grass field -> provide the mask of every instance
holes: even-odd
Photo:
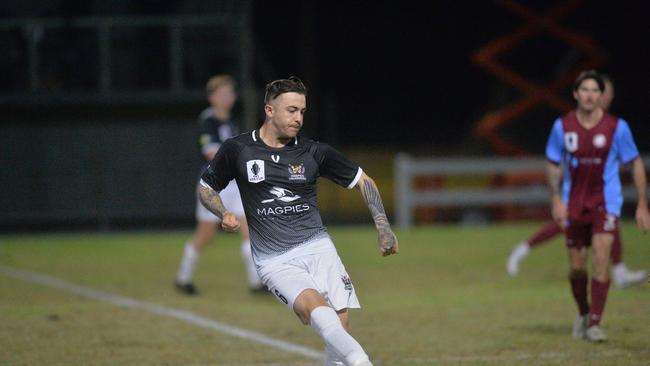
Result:
[[[650,365],[650,285],[645,284],[622,290],[611,287],[603,325],[611,341],[598,345],[572,339],[570,335],[575,309],[566,278],[567,258],[560,237],[532,253],[525,261],[519,278],[507,278],[504,263],[512,245],[531,234],[537,224],[467,226],[424,227],[398,233],[402,251],[397,257],[383,258],[376,253],[374,231],[368,227],[334,227],[330,231],[356,287],[363,309],[351,313],[352,334],[360,341],[376,365]],[[189,312],[209,319],[321,351],[322,344],[310,327],[302,326],[290,311],[271,296],[249,294],[246,288],[237,235],[225,235],[205,253],[195,279],[203,294],[190,299],[174,291],[172,283],[184,242],[190,232],[99,233],[0,236],[0,365],[318,365],[320,361],[139,309],[127,308],[6,275],[7,267],[51,276],[73,284]],[[625,260],[631,268],[650,268],[650,240],[628,222],[623,227]]]

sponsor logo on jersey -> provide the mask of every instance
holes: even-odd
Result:
[[[288,202],[292,202],[302,197],[294,194],[289,190],[284,188],[278,187],[273,187],[269,192],[276,197],[260,201],[263,203],[269,203],[275,201]]]
[[[265,176],[264,161],[262,160],[250,160],[245,164],[247,165],[248,181],[252,183],[258,183],[265,180]]]
[[[598,148],[602,148],[606,145],[607,141],[607,139],[605,135],[601,134],[596,134],[593,138],[593,145]]]
[[[273,215],[280,215],[298,213],[308,211],[311,207],[306,203],[299,203],[301,204],[293,205],[258,208],[257,211],[258,215],[262,215],[266,216]],[[279,187],[273,187],[269,192],[276,197],[260,201],[266,204],[274,202],[280,202],[289,203],[297,200],[301,198],[301,196],[295,194],[287,189]]]
[[[342,274],[341,279],[344,285],[345,290],[350,291],[352,291],[353,287],[351,280],[347,275],[343,275]]]
[[[280,157],[281,156],[272,154],[271,157],[273,162],[278,163],[280,159]]]
[[[303,163],[301,163],[296,165],[292,164],[288,164],[288,171],[290,175],[288,180],[299,180],[306,181],[306,178],[304,174],[305,172],[305,168]]]

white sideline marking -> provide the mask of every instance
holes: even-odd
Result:
[[[117,295],[111,293],[73,284],[51,276],[24,271],[0,265],[0,272],[6,276],[25,281],[55,288],[71,293],[100,301],[127,308],[140,309],[155,314],[183,321],[187,323],[214,330],[229,335],[269,346],[284,351],[299,354],[314,359],[323,359],[324,355],[322,352],[306,347],[277,339],[255,332],[205,318],[186,310],[181,310]]]

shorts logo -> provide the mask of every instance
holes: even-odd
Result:
[[[612,215],[607,215],[605,219],[605,221],[603,225],[603,229],[606,231],[612,231],[616,229],[616,217]]]
[[[247,165],[248,181],[252,183],[258,183],[265,180],[265,176],[264,161],[262,160],[250,160],[245,164]]]
[[[299,180],[306,181],[306,177],[304,176],[305,170],[304,163],[301,163],[296,165],[290,164],[289,163],[288,169],[289,175],[290,173],[289,180]]]
[[[607,142],[607,138],[602,134],[596,134],[593,138],[593,145],[598,148],[601,148],[605,146]]]
[[[352,291],[353,287],[351,280],[347,275],[343,275],[342,274],[341,279],[344,285],[345,290],[350,291]]]

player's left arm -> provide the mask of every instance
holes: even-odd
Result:
[[[356,187],[360,190],[361,194],[369,209],[378,233],[378,242],[380,253],[384,256],[399,253],[399,244],[397,239],[391,228],[387,217],[385,211],[379,191],[373,179],[362,172]]]
[[[650,214],[648,209],[647,190],[647,182],[645,168],[641,157],[637,148],[630,128],[627,122],[620,118],[614,137],[614,143],[617,144],[618,158],[624,163],[632,162],[632,174],[635,187],[637,191],[637,207],[635,217],[639,228],[644,232],[650,231]]]
[[[644,164],[640,156],[632,161],[633,179],[637,192],[637,199],[638,199],[635,218],[640,229],[644,232],[650,231],[650,213],[648,208],[647,187],[647,179]]]

